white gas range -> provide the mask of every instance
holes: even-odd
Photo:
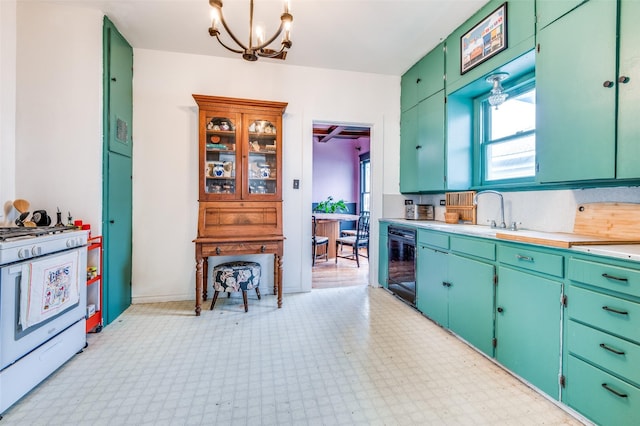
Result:
[[[86,313],[86,247],[89,233],[68,226],[30,228],[18,227],[0,228],[0,414],[52,373],[86,345],[85,317]]]

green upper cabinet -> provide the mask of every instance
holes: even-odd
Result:
[[[640,63],[637,52],[640,33],[633,26],[640,18],[640,4],[633,0],[622,0],[617,11],[617,2],[605,0],[590,0],[541,30],[538,35],[538,52],[536,62],[537,112],[537,181],[543,183],[597,180],[636,179],[640,177],[640,165],[637,160],[639,154],[640,122],[637,118],[640,111],[640,89],[636,80],[640,77]],[[598,36],[594,37],[590,28],[598,27]]]
[[[442,90],[419,102],[417,106],[402,113],[401,118],[400,173],[400,193],[414,193],[440,190],[445,190],[445,116],[445,110],[444,91]]]
[[[444,44],[441,43],[426,55],[412,67],[402,76],[401,83],[401,111],[405,111],[417,105],[419,102],[441,90],[444,89]]]
[[[615,119],[616,89],[615,85],[616,59],[616,3],[611,1],[591,0],[540,31],[538,35],[538,53],[536,61],[536,84],[537,100],[536,131],[537,181],[542,182],[555,182],[600,179],[611,179],[615,177]],[[598,27],[598,36],[593,38],[593,30]]]
[[[400,193],[414,193],[419,192],[418,169],[417,155],[418,145],[417,133],[418,129],[418,106],[414,107],[401,113],[401,130],[400,153]]]
[[[419,61],[409,69],[401,78],[401,111],[404,112],[416,106],[418,101],[418,92],[417,87],[420,83],[419,70]]]
[[[545,27],[585,1],[586,0],[536,0],[536,6],[537,28],[539,30]]]
[[[507,48],[463,74],[461,72],[461,37],[484,19],[505,2],[504,0],[493,0],[484,6],[462,25],[446,38],[446,88],[447,94],[452,93],[470,83],[483,77],[494,70],[533,49],[535,44],[535,0],[506,1],[507,7]]]
[[[638,47],[640,43],[640,32],[637,28],[637,24],[640,19],[640,2],[632,0],[622,0],[620,5],[619,67],[618,86],[617,157],[617,170],[616,177],[619,179],[640,178],[640,142],[640,104],[640,59]]]

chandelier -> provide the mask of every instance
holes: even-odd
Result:
[[[490,96],[488,97],[488,101],[490,105],[495,107],[497,111],[499,105],[505,102],[505,101],[508,96],[508,94],[504,92],[501,82],[502,81],[509,77],[509,73],[497,73],[487,77],[486,80],[487,82],[492,84],[492,88],[490,92]]]
[[[254,29],[253,19],[254,11],[254,1],[250,0],[249,27],[249,36],[248,45],[243,44],[231,30],[225,21],[222,9],[223,5],[222,0],[209,0],[209,3],[212,8],[212,24],[209,30],[210,36],[215,37],[223,47],[232,52],[242,54],[243,59],[250,61],[255,61],[260,57],[286,59],[287,50],[293,45],[290,39],[291,24],[294,18],[289,12],[288,0],[285,0],[284,11],[280,17],[281,21],[279,27],[275,33],[271,38],[265,40],[263,29],[258,28]],[[224,43],[220,38],[219,23],[221,23],[228,35],[235,43],[238,47],[232,47]],[[280,50],[275,50],[268,47],[282,32],[283,34]]]

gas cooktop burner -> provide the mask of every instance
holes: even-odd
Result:
[[[0,227],[0,241],[10,241],[25,238],[39,237],[41,236],[76,230],[76,227],[72,226],[59,226],[55,227]]]

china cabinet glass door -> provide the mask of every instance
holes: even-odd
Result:
[[[281,153],[280,144],[281,139],[280,130],[280,121],[279,116],[247,115],[246,120],[247,139],[245,148],[247,163],[246,183],[244,195],[251,198],[266,199],[272,199],[281,195],[279,170],[280,170]]]
[[[204,193],[223,198],[236,198],[236,194],[241,194],[239,174],[237,169],[240,148],[238,134],[238,126],[240,122],[236,113],[223,113],[207,112],[205,120],[205,156],[203,188]]]

